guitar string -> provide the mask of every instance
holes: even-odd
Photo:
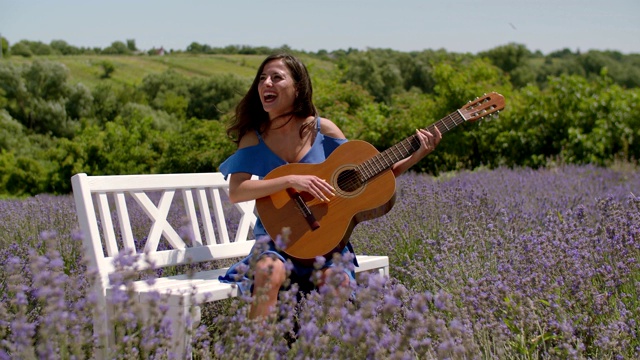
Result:
[[[350,189],[358,188],[361,184],[365,182],[382,171],[388,169],[394,163],[406,157],[419,148],[419,141],[416,135],[412,135],[389,149],[382,154],[382,156],[376,156],[373,158],[368,160],[356,167],[356,171],[348,174],[345,185]],[[390,156],[393,156],[393,162],[388,161]],[[431,129],[439,124],[436,124],[428,129]],[[365,177],[362,178],[357,174],[361,174]],[[446,118],[443,123],[447,120]]]
[[[395,145],[386,151],[380,156],[376,156],[363,164],[369,168],[371,168],[371,162],[375,165],[376,170],[385,170],[394,163],[405,158],[418,149],[420,145],[418,137],[415,135],[414,135]],[[458,112],[450,114],[439,122],[432,125],[427,128],[429,131],[433,131],[437,127],[441,133],[445,133],[451,129],[464,121]],[[381,162],[381,160],[389,160],[386,158],[393,156],[392,162],[387,161]],[[377,173],[370,174],[365,172],[368,177],[369,178],[376,175]],[[452,116],[458,114],[459,122]],[[453,125],[448,127],[447,123]],[[408,144],[409,149],[406,148]]]
[[[391,167],[394,163],[407,157],[419,148],[419,140],[415,134],[411,136],[372,158],[355,167],[356,171],[349,173],[346,179],[346,184],[350,188],[358,188],[364,183],[381,172]],[[457,126],[467,121],[459,110],[449,114],[439,121],[427,127],[427,130],[432,131],[436,128],[443,134],[451,130]],[[394,156],[395,160],[392,162],[388,161],[390,156]],[[409,145],[409,150],[405,145]],[[477,103],[471,106],[475,106],[479,103]]]
[[[390,167],[396,162],[405,158],[418,149],[420,145],[418,137],[415,134],[388,149],[384,152],[379,154],[357,166],[354,172],[349,173],[347,177],[342,179],[347,188],[351,189],[360,187],[362,183],[366,182],[371,178]],[[457,111],[448,115],[438,122],[427,127],[428,131],[433,131],[437,127],[439,131],[443,134],[449,131],[465,121],[465,120]],[[393,156],[392,162],[388,161],[390,156]],[[360,173],[364,176],[359,176]]]

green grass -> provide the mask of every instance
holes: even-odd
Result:
[[[171,70],[188,77],[206,77],[230,73],[250,79],[254,76],[257,69],[266,56],[262,55],[206,55],[172,54],[163,56],[133,55],[129,56],[115,55],[88,55],[66,56],[38,56],[27,58],[14,56],[4,60],[17,65],[28,64],[37,60],[47,60],[64,64],[70,71],[69,82],[74,83],[82,83],[90,87],[94,86],[104,81],[101,77],[104,72],[101,64],[105,61],[112,63],[116,69],[111,76],[110,80],[116,83],[135,85],[139,84],[148,74],[159,73]],[[334,66],[331,62],[303,58],[309,67],[327,70],[332,70]]]

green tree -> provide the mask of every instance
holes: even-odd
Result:
[[[17,108],[24,102],[27,101],[28,93],[22,78],[21,67],[13,65],[14,64],[4,62],[0,64],[0,87],[2,98],[3,108],[5,108],[11,113],[15,113]]]
[[[369,51],[349,54],[340,64],[343,71],[343,81],[352,81],[362,86],[380,102],[390,102],[392,95],[397,93],[402,90],[403,81],[400,70],[388,53]]]
[[[398,64],[403,80],[403,88],[406,90],[410,90],[414,88],[420,89],[423,93],[428,93],[432,92],[435,85],[432,75],[432,67],[429,59],[421,54],[412,54],[402,53],[398,58]]]
[[[607,75],[617,84],[628,87],[636,87],[640,86],[640,65],[624,61],[624,55],[618,52],[606,51],[599,51],[593,50],[577,58],[577,62],[581,65],[587,78],[594,79],[599,78],[602,72],[606,71]]]
[[[190,53],[196,54],[203,53],[203,45],[200,44],[196,42],[192,42],[191,44],[187,46],[186,51]]]
[[[578,55],[579,55],[579,53],[575,54],[568,48],[563,48],[565,49],[555,51],[550,53],[547,58],[573,58]]]
[[[15,44],[11,47],[11,51],[13,54],[20,55],[25,57],[29,57],[33,55],[51,55],[54,51],[50,46],[39,41],[34,41],[22,40]]]
[[[89,88],[81,83],[70,85],[66,103],[65,104],[66,112],[71,119],[80,119],[85,118],[91,115],[93,103],[93,97]]]
[[[27,58],[33,56],[33,53],[29,45],[23,42],[19,42],[11,46],[10,52],[12,55],[21,56]]]
[[[151,74],[145,77],[142,82],[137,88],[143,95],[146,101],[152,108],[165,111],[169,113],[174,114],[181,118],[185,118],[189,99],[189,79],[173,70],[169,70],[165,72],[157,74]]]
[[[513,70],[510,74],[510,78],[511,82],[515,88],[521,88],[527,85],[536,83],[537,73],[533,67],[529,66],[520,66]]]
[[[0,64],[0,87],[3,91],[7,103],[6,108],[10,115],[31,130],[43,134],[51,134],[55,136],[72,136],[78,125],[77,118],[70,118],[67,112],[67,103],[75,90],[66,82],[70,71],[62,64],[46,61],[34,61],[33,63],[18,67],[8,64]],[[76,96],[73,100],[79,100]]]
[[[125,43],[121,41],[115,41],[108,47],[103,49],[102,52],[103,54],[114,55],[126,55],[131,53],[131,52]]]
[[[340,74],[335,73],[334,75],[318,76],[313,79],[314,87],[314,102],[322,116],[330,119],[338,125],[349,139],[362,139],[367,131],[364,120],[358,115],[365,108],[375,104],[374,97],[366,91],[363,87],[352,82],[339,82]]]
[[[157,172],[159,159],[166,148],[167,138],[169,134],[155,129],[153,125],[153,118],[136,111],[132,111],[125,116],[118,116],[112,121],[105,124],[103,129],[96,125],[91,125],[81,130],[74,139],[75,143],[82,145],[82,149],[75,149],[65,142],[65,151],[58,154],[63,156],[68,153],[75,154],[80,154],[85,157],[79,162],[66,161],[76,170],[81,168],[86,172],[96,175],[150,173]]]
[[[37,60],[30,65],[24,68],[22,74],[28,92],[34,97],[46,100],[57,100],[66,97],[69,89],[67,85],[67,80],[69,76],[69,69],[63,64],[54,62]]]
[[[231,111],[240,100],[243,92],[249,85],[245,80],[233,74],[227,74],[214,76],[204,79],[197,79],[191,80],[188,86],[188,105],[186,111],[186,117],[190,118],[193,117],[200,119],[216,120],[221,118],[221,116]]]
[[[91,94],[94,100],[93,103],[93,116],[99,124],[104,124],[115,119],[119,113],[121,108],[123,105],[119,98],[116,86],[110,83],[100,83],[93,88]]]
[[[140,93],[136,87],[129,85],[121,85],[110,82],[101,82],[93,88],[91,94],[93,98],[92,109],[92,117],[102,126],[109,122],[114,120],[120,113],[126,104],[134,102],[137,103],[144,103],[144,95]]]
[[[226,136],[226,129],[223,122],[217,121],[201,120],[193,118],[186,122],[178,132],[173,134],[168,142],[167,148],[159,162],[158,171],[162,173],[181,173],[212,172],[217,170],[220,163],[234,152],[237,146]]]
[[[0,150],[10,150],[17,149],[25,145],[24,140],[25,137],[24,132],[24,126],[19,122],[14,119],[4,110],[0,110]]]
[[[100,62],[100,66],[102,67],[103,72],[101,76],[99,76],[103,79],[109,79],[115,71],[115,66],[112,61],[104,60]]]
[[[133,53],[134,52],[138,51],[137,46],[136,48],[136,43],[135,39],[127,39],[126,41],[126,45],[128,50]]]
[[[558,77],[564,75],[572,75],[585,76],[586,74],[583,67],[581,66],[576,57],[570,56],[572,57],[557,58],[547,57],[545,60],[543,65],[537,70],[536,82],[539,87],[543,88],[547,86],[548,79],[551,77]]]
[[[564,75],[550,79],[548,85],[544,90],[531,85],[523,88],[521,92],[510,95],[509,110],[495,124],[492,145],[486,152],[492,152],[493,165],[513,165],[535,167],[543,166],[556,159],[570,163],[591,163],[607,165],[615,158],[629,160],[637,159],[640,148],[637,144],[640,137],[640,120],[633,114],[640,110],[640,105],[637,101],[639,90],[624,90],[605,77],[592,81],[576,75]]]
[[[468,102],[492,91],[500,93],[508,100],[512,92],[511,85],[499,69],[484,59],[476,59],[471,62],[456,66],[449,64],[439,64],[434,67],[434,78],[437,84],[434,89],[435,94],[435,104],[432,115],[436,119],[440,119],[465,106]],[[483,140],[482,129],[478,124],[465,123],[447,133],[447,140],[440,144],[437,150],[440,155],[439,170],[449,170],[474,168],[487,163],[487,147],[491,146],[491,139]]]
[[[433,75],[436,84],[434,88],[434,95],[437,96],[438,104],[442,107],[437,115],[443,116],[481,95],[493,91],[497,91],[501,89],[510,89],[510,83],[502,75],[500,70],[487,61],[482,59],[476,59],[470,62],[462,64],[441,63],[434,66]]]
[[[50,193],[55,193],[56,185],[51,182],[52,175],[57,173],[58,169],[57,163],[50,161],[46,152],[56,147],[56,140],[48,136],[37,134],[27,134],[23,131],[24,127],[18,128],[15,123],[11,124],[4,122],[3,129],[13,132],[7,135],[8,142],[4,142],[10,149],[0,148],[0,194],[8,194],[16,196],[29,195],[34,195],[45,192]],[[15,137],[8,140],[10,135]]]
[[[154,130],[165,131],[174,131],[180,127],[182,123],[181,118],[176,114],[169,113],[163,110],[155,109],[147,105],[134,102],[130,102],[123,105],[119,112],[119,116],[126,118],[133,118],[137,117],[150,118],[153,120],[151,125]]]
[[[76,55],[81,53],[81,50],[79,48],[69,45],[66,41],[62,40],[53,40],[50,42],[50,46],[54,52],[64,55]]]
[[[65,104],[60,101],[48,101],[41,99],[35,99],[31,104],[29,120],[30,118],[30,129],[42,134],[46,134],[49,133],[56,136],[72,137],[79,124],[78,122],[71,121],[67,116]]]
[[[1,54],[3,58],[8,56],[9,54],[9,43],[7,39],[3,37],[0,37],[0,48]]]
[[[495,65],[507,73],[510,73],[518,67],[526,65],[527,60],[532,56],[531,52],[527,49],[525,45],[512,43],[494,48],[488,51],[478,53],[478,57],[486,57]]]
[[[66,100],[70,93],[70,89],[67,83],[67,79],[69,75],[69,70],[63,65],[58,63],[50,62],[34,61],[23,73],[26,88],[30,95],[29,107],[25,117],[25,125],[39,133],[45,134],[50,133],[56,136],[72,136],[78,123],[68,118],[66,111]]]
[[[47,191],[45,180],[48,174],[47,170],[42,163],[30,157],[21,156],[17,156],[12,152],[7,152],[3,150],[0,153],[0,183],[0,192],[14,196],[33,195]]]

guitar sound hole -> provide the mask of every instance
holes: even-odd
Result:
[[[347,192],[353,192],[357,190],[362,186],[362,182],[357,171],[350,169],[351,170],[346,170],[342,172],[338,175],[337,184],[340,190]]]

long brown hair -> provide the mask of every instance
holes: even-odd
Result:
[[[297,94],[293,105],[293,109],[290,113],[284,115],[293,116],[305,119],[310,116],[317,116],[317,111],[313,103],[312,98],[313,94],[311,80],[306,67],[299,59],[294,56],[289,54],[282,53],[268,56],[262,63],[259,68],[249,90],[236,107],[235,111],[235,115],[232,119],[227,129],[227,133],[237,144],[248,131],[257,131],[262,134],[269,128],[269,118],[268,113],[264,111],[258,91],[258,87],[261,75],[267,63],[276,60],[282,60],[289,70],[293,79]],[[301,128],[300,134],[301,138],[309,126],[312,126],[313,122],[307,124]]]

